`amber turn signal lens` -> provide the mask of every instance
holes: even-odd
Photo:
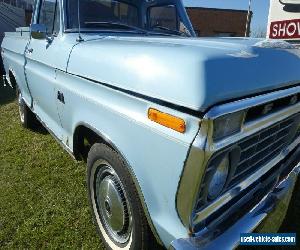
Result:
[[[184,120],[180,118],[176,117],[166,113],[164,113],[152,108],[151,107],[148,111],[148,118],[152,121],[157,123],[161,125],[172,129],[181,133],[184,133],[186,129],[186,125]]]

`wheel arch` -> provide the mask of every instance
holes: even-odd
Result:
[[[101,132],[97,129],[90,125],[86,123],[79,123],[81,124],[77,124],[76,128],[74,129],[73,138],[73,153],[75,157],[75,159],[82,159],[81,152],[82,139],[81,135],[82,131],[89,131],[92,135],[96,135],[97,137],[94,142],[94,143],[101,142],[99,143],[104,143],[110,147],[115,151],[123,158],[127,165],[132,179],[137,190],[148,224],[155,238],[159,244],[163,246],[162,240],[160,238],[153,223],[146,203],[139,183],[137,178],[132,168],[124,154],[118,148],[112,140],[106,135]]]

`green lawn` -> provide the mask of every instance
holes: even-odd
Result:
[[[86,168],[85,163],[76,163],[57,143],[46,131],[34,132],[23,129],[19,123],[17,106],[14,100],[14,94],[8,87],[4,88],[0,81],[0,249],[17,249],[64,248],[76,249],[80,248],[87,249],[104,249],[96,233],[96,229],[92,222],[86,194],[86,184],[85,180]],[[297,190],[292,201],[287,218],[280,232],[297,232],[300,236],[300,184],[298,183]]]
[[[0,81],[0,210],[0,249],[38,249],[42,248],[103,249],[100,241],[96,233],[96,229],[92,222],[87,198],[85,177],[86,173],[85,163],[76,163],[57,143],[49,134],[42,131],[38,133],[23,129],[19,124],[17,106],[14,100],[14,93],[8,88],[3,88]]]

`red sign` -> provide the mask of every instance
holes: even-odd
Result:
[[[285,39],[300,38],[300,19],[296,19],[292,20],[288,20],[272,22],[270,28],[270,35],[269,37],[273,39]]]

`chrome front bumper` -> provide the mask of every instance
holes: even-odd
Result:
[[[294,188],[300,172],[300,158],[298,162],[287,177],[278,183],[276,185],[256,206],[234,224],[215,238],[209,238],[212,237],[209,231],[196,236],[184,239],[178,239],[173,241],[169,249],[181,250],[210,249],[234,249],[239,245],[241,233],[250,233],[254,231],[265,232],[277,231],[280,225],[275,225],[269,222],[278,219],[278,214],[281,214],[281,219],[280,224],[286,213],[282,215],[281,211],[283,206],[285,207],[286,211],[294,190]],[[298,157],[297,153],[294,157]]]

